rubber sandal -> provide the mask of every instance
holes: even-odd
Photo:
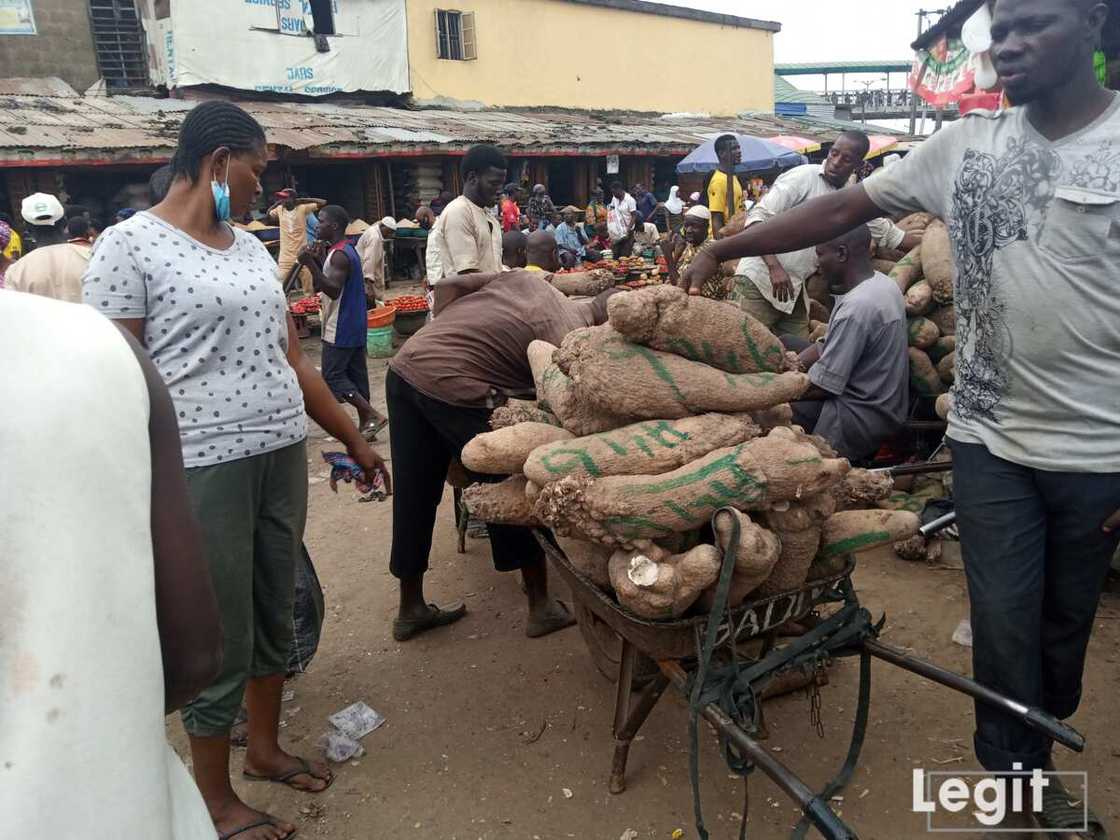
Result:
[[[218,835],[218,840],[230,840],[255,828],[264,826],[279,827],[270,819],[263,819],[246,825],[229,832]],[[283,840],[289,840],[296,835],[298,829],[294,829],[285,836]]]
[[[274,776],[257,775],[244,770],[242,774],[245,779],[258,782],[271,782],[280,784],[302,793],[315,794],[323,793],[332,785],[335,778],[333,774],[327,778],[316,775],[306,759],[298,758],[299,766],[281,774]],[[293,784],[291,780],[300,775],[305,775],[326,783],[324,787],[318,790],[304,788]]]
[[[1085,804],[1069,793],[1056,776],[1051,776],[1042,794],[1043,806],[1042,812],[1035,815],[1042,830],[1052,840],[1106,840],[1108,834],[1102,822]],[[1078,831],[1083,825],[1086,830]]]
[[[393,625],[393,636],[396,641],[406,641],[429,630],[453,624],[462,618],[467,613],[466,604],[459,603],[446,609],[442,609],[434,604],[429,604],[429,614],[423,618],[415,619],[395,619]]]
[[[379,432],[386,428],[389,424],[389,420],[387,417],[375,422],[368,423],[361,428],[360,432],[365,440],[369,442],[375,441]]]

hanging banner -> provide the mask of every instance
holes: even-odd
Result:
[[[214,84],[241,90],[320,96],[342,92],[381,92],[403,93],[410,91],[405,0],[363,0],[359,2],[331,1],[329,21],[335,34],[327,36],[328,52],[319,52],[309,27],[314,25],[310,2],[302,0],[228,0],[223,12],[221,39],[213,37],[213,11],[206,3],[174,1],[169,18],[159,22],[168,24],[157,46],[160,54],[156,64],[163,69],[169,87]]]
[[[36,35],[37,32],[30,0],[0,0],[0,35]]]
[[[972,92],[975,86],[975,72],[972,55],[961,40],[943,37],[927,51],[920,51],[917,55],[908,81],[911,90],[932,106],[940,108],[957,103],[963,95]]]

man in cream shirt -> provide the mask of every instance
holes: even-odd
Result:
[[[738,265],[732,298],[742,309],[778,334],[807,338],[809,334],[808,299],[804,282],[819,269],[815,249],[810,248],[792,253],[744,258]],[[825,162],[797,167],[780,176],[770,190],[748,213],[747,226],[764,222],[811,199],[834,192],[847,184],[852,175],[863,162],[870,146],[869,137],[858,130],[841,134],[833,145]],[[920,243],[921,233],[908,234],[886,219],[877,219],[868,225],[873,238],[881,247],[908,250]]]
[[[360,257],[367,296],[371,296],[379,301],[385,298],[386,282],[385,240],[393,238],[398,225],[394,217],[388,216],[370,226],[363,232],[356,245],[356,249]]]

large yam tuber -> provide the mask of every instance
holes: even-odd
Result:
[[[894,481],[889,473],[872,471],[860,468],[849,470],[838,488],[839,504],[844,509],[863,507],[887,498],[893,489]]]
[[[527,422],[477,435],[463,447],[461,458],[463,465],[476,473],[500,475],[511,475],[523,472],[525,463],[532,451],[547,444],[574,439],[573,435],[564,429],[543,423]]]
[[[720,238],[731,236],[739,233],[744,229],[747,216],[747,210],[741,210],[733,215],[721,229],[719,233]]]
[[[780,555],[781,543],[775,534],[753,522],[746,514],[734,510],[733,515],[738,520],[740,531],[733,575],[729,587],[727,603],[729,607],[738,606],[769,577]],[[725,513],[716,517],[715,522],[716,541],[721,553],[726,553],[733,535],[734,523],[731,514]],[[699,606],[708,612],[712,609],[715,599],[716,583],[703,591],[698,601]]]
[[[556,355],[557,364],[571,379],[578,399],[607,413],[645,419],[674,419],[707,412],[736,413],[764,408],[797,399],[808,387],[808,375],[793,372],[781,373],[730,374],[705,364],[629,342],[609,327],[581,328],[568,335]]]
[[[920,519],[916,514],[906,511],[868,510],[838,512],[831,517],[823,524],[820,554],[825,557],[850,554],[908,539],[918,533]]]
[[[571,381],[552,360],[557,348],[546,342],[533,340],[528,347],[528,359],[533,373],[539,406],[555,414],[565,429],[578,436],[592,434],[615,428],[631,421],[634,417],[622,417],[601,410],[580,399]]]
[[[824,322],[818,322],[815,321],[811,322],[810,341],[815,342],[827,336],[828,330],[828,324]]]
[[[955,380],[955,351],[945,356],[938,362],[937,367],[938,374],[941,381],[947,385],[952,385]]]
[[[475,484],[463,490],[463,502],[474,517],[488,523],[529,526],[535,526],[540,524],[534,512],[533,504],[527,494],[527,479],[523,476],[513,476],[501,482]]]
[[[816,526],[800,531],[782,531],[773,529],[781,545],[779,557],[770,575],[760,586],[757,591],[758,596],[767,597],[796,589],[804,583],[813,560],[817,553],[821,537],[821,526]]]
[[[955,307],[951,304],[939,307],[928,313],[926,317],[933,321],[938,327],[943,336],[951,336],[956,334],[956,318]]]
[[[902,218],[896,225],[905,232],[923,231],[927,229],[929,225],[935,218],[933,215],[927,212],[916,212]]]
[[[656,539],[702,526],[719,507],[729,506],[744,510],[762,508],[775,501],[813,495],[839,482],[849,468],[847,460],[823,458],[813,446],[781,436],[791,430],[775,429],[770,436],[715,451],[676,470],[656,476],[611,476],[598,479],[570,476],[543,487],[535,509],[540,519],[564,534],[581,534],[603,544],[628,545],[642,539]]]
[[[931,287],[934,299],[943,305],[953,301],[953,293],[954,264],[948,229],[944,223],[935,219],[926,229],[922,244],[922,262],[924,275]]]
[[[612,590],[609,569],[609,562],[613,552],[611,548],[592,542],[557,535],[557,543],[576,571],[589,580],[600,589],[608,592]]]
[[[550,281],[553,286],[567,296],[582,296],[593,297],[605,291],[614,285],[614,276],[609,270],[595,269],[587,272],[576,272],[564,274],[550,274]]]
[[[930,358],[936,365],[945,356],[955,351],[956,347],[956,340],[955,335],[948,335],[941,338],[931,347],[927,351]]]
[[[656,420],[644,421],[599,434],[545,444],[534,449],[523,464],[523,470],[528,477],[542,486],[568,475],[583,475],[594,478],[613,475],[654,475],[676,469],[717,449],[732,446],[758,436],[761,430],[745,415],[705,414],[676,420]]]
[[[755,410],[749,413],[754,422],[765,432],[779,426],[787,426],[792,423],[793,415],[792,406],[786,402],[767,408]]]
[[[948,392],[937,397],[935,405],[935,412],[940,419],[947,420],[951,409],[951,396]]]
[[[661,285],[622,295],[615,295],[608,303],[610,326],[630,341],[734,373],[780,372],[785,369],[784,348],[780,341],[762,324],[736,307],[700,296],[691,296],[683,289],[669,285]]]
[[[921,280],[923,275],[923,258],[922,245],[914,247],[903,259],[898,262],[889,276],[898,284],[900,290],[904,293],[913,285]]]
[[[539,407],[535,401],[511,399],[504,405],[498,407],[491,413],[490,422],[491,428],[495,430],[515,425],[524,422],[533,422],[544,423],[560,427],[560,421],[554,414]]]
[[[908,321],[908,336],[909,346],[924,350],[933,346],[940,336],[940,332],[936,325],[927,318],[919,317],[910,317]]]
[[[910,384],[912,389],[921,396],[935,396],[942,392],[943,388],[940,378],[935,367],[926,353],[915,347],[908,347],[908,353],[910,372]]]
[[[933,304],[932,291],[926,281],[922,280],[910,287],[904,295],[906,315],[911,316],[921,316],[928,312]]]
[[[831,492],[825,492],[806,497],[800,501],[782,502],[777,503],[766,512],[767,525],[779,531],[798,531],[821,525],[827,519],[836,512],[838,504],[836,496]]]
[[[872,268],[878,272],[889,276],[894,269],[898,261],[884,259],[880,258],[872,259]]]
[[[679,617],[693,605],[702,591],[713,583],[719,575],[721,564],[720,551],[713,545],[700,545],[683,554],[673,555],[651,543],[646,543],[637,551],[616,551],[609,561],[610,580],[621,605],[637,616],[648,619],[663,620]]]

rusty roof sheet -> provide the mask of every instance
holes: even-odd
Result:
[[[566,110],[416,110],[328,103],[241,102],[263,125],[270,144],[316,157],[457,152],[477,142],[491,142],[509,150],[530,153],[608,154],[614,152],[677,155],[723,131],[768,136],[791,133],[830,143],[845,126],[840,123],[753,113],[727,119],[690,115],[667,117],[629,113],[609,113]],[[13,93],[0,97],[0,165],[14,165],[34,159],[74,161],[115,159],[158,160],[171,155],[183,114],[197,103],[188,101],[127,96],[109,97],[39,94]],[[34,80],[45,83],[38,89],[62,91],[49,80]]]
[[[0,78],[0,95],[21,95],[67,97],[78,97],[77,91],[59,77],[44,77],[42,78]]]

